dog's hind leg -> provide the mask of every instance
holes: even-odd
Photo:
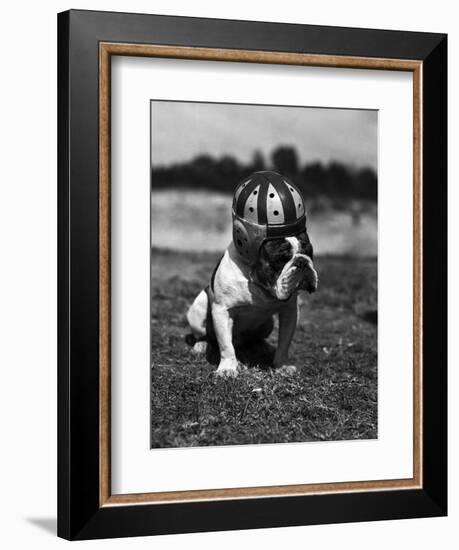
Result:
[[[193,335],[197,340],[206,336],[206,330],[208,306],[208,296],[205,290],[202,290],[197,296],[188,310],[187,315],[186,313],[187,320]]]
[[[207,348],[207,323],[209,300],[206,290],[202,290],[198,295],[188,310],[186,317],[192,333],[192,352],[198,354],[202,354],[206,352]]]

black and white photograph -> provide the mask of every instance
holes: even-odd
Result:
[[[37,2],[6,2],[2,9],[1,164],[1,335],[1,547],[7,550],[60,550],[85,541],[89,550],[207,550],[316,548],[323,550],[451,549],[457,545],[459,518],[459,398],[459,285],[459,154],[459,22],[453,2],[413,3],[386,0],[379,10],[372,2],[246,2],[162,0],[129,3],[121,1]]]
[[[161,448],[374,439],[378,438],[377,279],[377,213],[378,111],[312,107],[213,103],[152,100],[151,105],[151,448]]]

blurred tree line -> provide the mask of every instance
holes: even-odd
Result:
[[[188,162],[156,167],[152,168],[152,188],[157,189],[177,188],[188,189],[209,189],[232,194],[237,184],[253,172],[263,170],[274,170],[290,178],[301,190],[306,199],[314,197],[326,197],[336,203],[354,200],[377,201],[377,173],[371,168],[358,168],[335,161],[325,164],[318,162],[301,165],[295,148],[288,145],[282,145],[273,150],[268,163],[259,150],[255,152],[250,162],[245,164],[228,155],[216,159],[210,155],[200,155]]]

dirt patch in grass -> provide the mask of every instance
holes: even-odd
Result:
[[[152,256],[152,298],[151,447],[177,447],[365,439],[377,438],[377,260],[346,257],[318,257],[315,263],[320,280],[317,294],[301,296],[301,317],[291,348],[291,362],[299,368],[295,375],[287,375],[269,368],[270,349],[241,350],[241,359],[248,365],[236,380],[221,380],[214,377],[216,357],[213,353],[207,358],[193,356],[184,338],[188,332],[185,314],[192,300],[207,283],[213,269],[220,256],[212,253],[179,253],[154,249]],[[277,338],[273,333],[268,342],[274,346]]]

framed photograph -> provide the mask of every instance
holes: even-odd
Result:
[[[436,34],[71,10],[58,15],[58,211],[59,228],[58,393],[58,534],[69,540],[390,519],[441,516],[447,511],[446,336],[446,137],[447,37]]]

